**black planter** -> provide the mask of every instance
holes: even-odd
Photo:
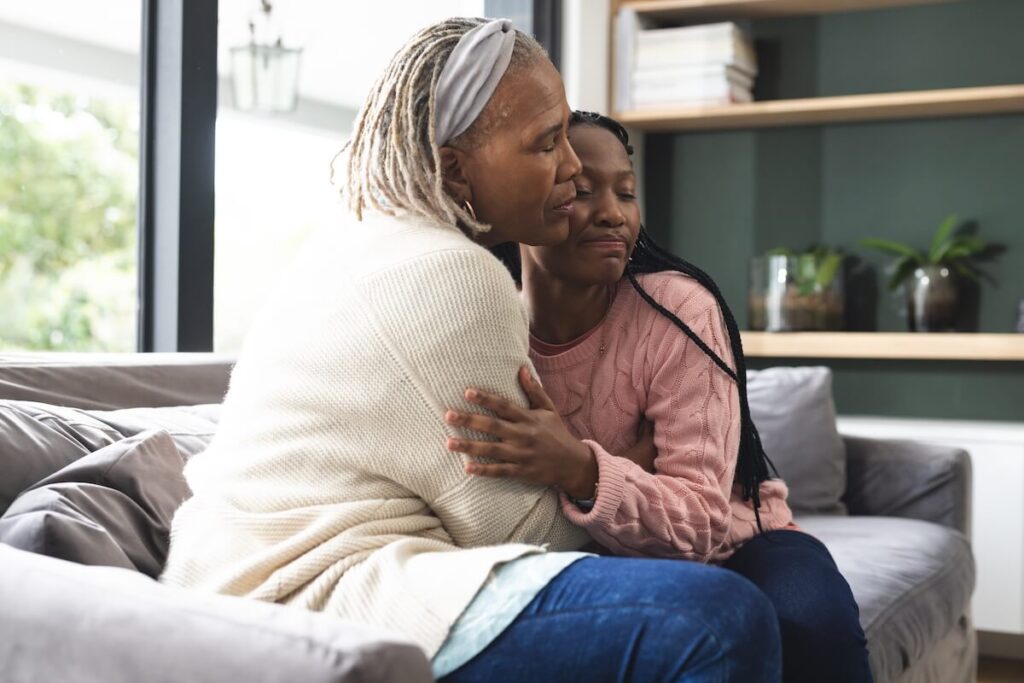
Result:
[[[919,267],[908,280],[906,285],[908,325],[911,332],[952,332],[957,330],[960,311],[960,287],[955,273],[945,266],[929,266]]]

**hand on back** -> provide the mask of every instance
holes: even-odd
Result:
[[[520,369],[519,380],[530,402],[530,408],[521,408],[499,396],[473,388],[466,390],[466,399],[490,411],[492,415],[449,410],[444,417],[449,425],[488,434],[498,441],[481,441],[462,438],[448,438],[447,450],[468,455],[473,459],[466,463],[466,471],[472,475],[514,479],[540,485],[560,487],[568,496],[584,499],[593,497],[597,481],[597,461],[589,447],[571,434],[565,426],[553,403],[525,365]],[[476,458],[486,458],[493,462],[479,462]]]

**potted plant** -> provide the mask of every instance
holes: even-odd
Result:
[[[910,331],[930,332],[955,331],[960,314],[964,280],[978,281],[981,273],[973,261],[989,249],[989,245],[980,238],[957,229],[959,222],[956,215],[950,215],[940,224],[927,251],[921,251],[903,243],[877,238],[864,239],[860,244],[897,256],[891,267],[888,288],[893,291],[905,285],[907,317]]]
[[[783,331],[822,331],[843,329],[844,302],[841,272],[844,256],[843,252],[818,245],[800,253],[784,248],[774,249],[751,261],[751,287],[748,302],[749,325],[752,330]]]

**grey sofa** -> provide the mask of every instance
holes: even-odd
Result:
[[[404,638],[320,614],[222,596],[207,596],[162,585],[153,579],[166,552],[166,524],[183,495],[180,465],[205,446],[214,430],[231,368],[231,359],[209,355],[0,356],[0,618],[0,679],[7,681],[402,681],[432,681],[427,657]],[[868,641],[876,682],[973,681],[976,649],[969,613],[975,572],[968,542],[970,464],[966,452],[913,443],[839,437],[818,413],[823,400],[808,395],[808,406],[784,405],[807,378],[799,372],[777,376],[767,372],[751,379],[751,404],[766,443],[778,442],[777,466],[790,483],[792,499],[808,508],[798,511],[798,524],[824,541],[853,588]],[[809,444],[782,443],[796,433],[830,443],[839,462],[803,452]],[[158,466],[145,448],[154,444],[177,452]],[[804,426],[799,429],[778,422],[794,419]],[[828,476],[814,470],[824,462]]]

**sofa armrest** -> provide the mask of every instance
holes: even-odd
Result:
[[[208,595],[160,584],[131,570],[79,565],[22,551],[0,544],[0,651],[4,680],[22,681],[135,682],[297,681],[323,683],[386,681],[397,683],[433,681],[429,663],[421,649],[401,638],[370,627],[299,609],[224,596]]]
[[[843,436],[847,452],[847,482],[844,500],[851,515],[891,516],[929,521],[953,528],[969,536],[971,507],[971,464],[969,454],[961,449],[906,440],[879,439]]]

